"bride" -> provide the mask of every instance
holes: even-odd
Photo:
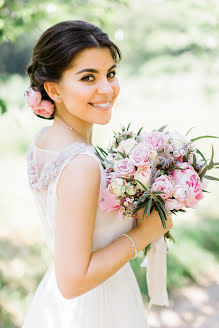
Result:
[[[35,135],[27,153],[29,183],[34,195],[45,232],[46,242],[53,255],[54,260],[40,282],[24,319],[23,328],[143,328],[147,327],[147,319],[142,298],[138,284],[129,262],[147,245],[163,236],[172,226],[171,216],[168,216],[167,227],[164,231],[158,213],[154,210],[148,220],[141,221],[142,209],[138,213],[138,224],[133,227],[133,220],[129,218],[119,221],[116,210],[109,213],[101,211],[99,205],[106,182],[103,168],[92,144],[92,133],[94,124],[106,125],[111,119],[113,105],[119,93],[119,83],[116,77],[116,65],[121,58],[120,50],[100,28],[84,21],[63,21],[49,28],[42,34],[34,48],[31,60],[27,68],[31,86],[25,91],[25,101],[37,116],[46,119],[53,119],[52,125],[46,126]]]

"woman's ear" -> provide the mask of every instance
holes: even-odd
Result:
[[[46,91],[48,95],[53,101],[57,102],[57,103],[61,101],[61,99],[60,95],[58,91],[58,88],[56,83],[50,81],[46,81],[45,83],[44,81],[44,88]]]

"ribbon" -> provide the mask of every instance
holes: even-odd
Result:
[[[167,276],[166,255],[168,247],[165,240],[163,236],[161,238],[151,243],[151,246],[147,253],[147,255],[140,265],[147,268],[146,273],[146,280],[148,287],[148,293],[150,298],[150,302],[149,302],[147,314],[149,315],[150,309],[151,311],[152,304],[163,306],[169,306],[168,293],[167,294],[166,281]]]

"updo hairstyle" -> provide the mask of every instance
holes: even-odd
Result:
[[[75,20],[63,21],[47,29],[40,37],[33,50],[30,62],[27,67],[26,72],[30,76],[31,87],[35,90],[40,91],[42,95],[42,100],[49,100],[55,105],[54,101],[49,97],[44,87],[44,82],[49,81],[57,82],[62,78],[62,73],[70,67],[74,58],[84,49],[97,47],[98,48],[108,47],[115,63],[119,62],[122,57],[119,49],[100,28],[85,21]],[[38,116],[45,119],[53,119],[55,110],[52,115],[48,118],[37,115]]]

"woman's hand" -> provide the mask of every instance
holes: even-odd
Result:
[[[152,235],[152,239],[155,240],[166,234],[172,227],[173,226],[172,219],[170,212],[167,216],[166,224],[166,228],[163,228],[163,226],[160,217],[158,213],[155,209],[153,209],[148,219],[146,213],[143,220],[142,221],[142,217],[144,209],[140,209],[142,210],[137,211],[137,226],[142,232],[146,237],[150,232]]]

